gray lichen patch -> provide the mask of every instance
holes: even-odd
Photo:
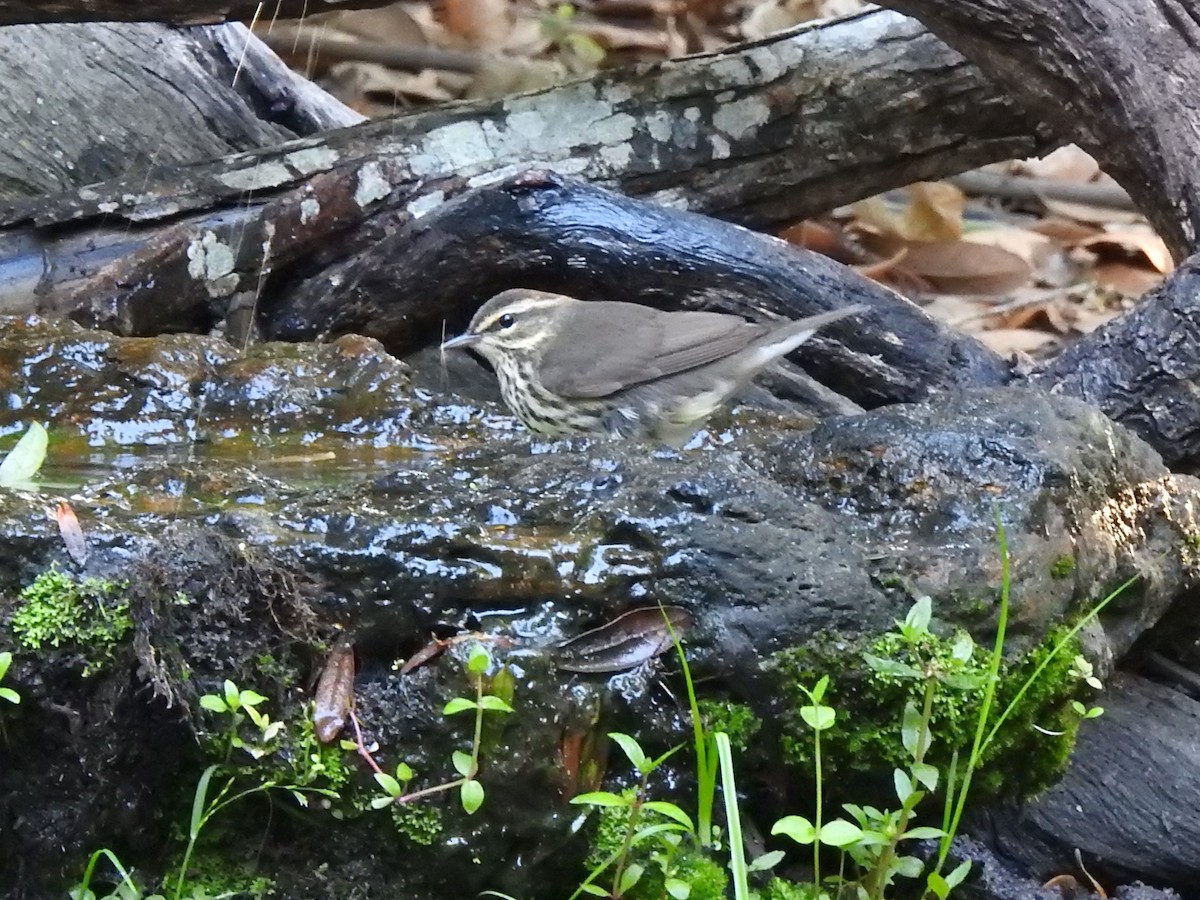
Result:
[[[362,166],[358,173],[358,181],[353,198],[360,208],[366,208],[375,202],[385,198],[391,193],[391,185],[384,175],[381,166],[378,162],[369,162]]]
[[[188,274],[195,279],[203,280],[207,291],[213,297],[224,296],[236,290],[238,283],[238,277],[235,272],[235,258],[232,248],[217,237],[216,233],[210,230],[205,232],[201,238],[192,240],[187,246]]]

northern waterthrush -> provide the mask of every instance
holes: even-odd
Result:
[[[495,295],[476,312],[465,333],[445,342],[442,349],[471,348],[483,355],[494,367],[506,405],[531,430],[540,434],[601,433],[625,437],[650,437],[675,446],[684,443],[710,415],[765,366],[795,349],[824,325],[866,309],[860,305],[776,324],[751,323],[736,315],[699,311],[665,312],[631,302],[581,301],[567,296],[517,288]]]

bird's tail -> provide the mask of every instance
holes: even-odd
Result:
[[[758,341],[752,359],[748,360],[751,370],[755,370],[791,352],[815,334],[820,328],[839,320],[866,311],[868,307],[861,304],[851,306],[792,321],[778,326]]]

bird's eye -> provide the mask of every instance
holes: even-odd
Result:
[[[505,329],[512,327],[515,323],[515,317],[511,314],[503,314],[498,320],[498,324],[500,328]]]

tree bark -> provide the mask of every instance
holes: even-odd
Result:
[[[1195,85],[1200,82],[1200,9],[1193,0],[975,0],[885,0],[886,5],[914,16],[983,69],[1041,121],[1052,123],[1059,137],[1085,147],[1126,190],[1164,238],[1178,261],[1196,251],[1200,212],[1200,165],[1197,161],[1196,135],[1200,133],[1200,108],[1195,101]]]
[[[249,20],[260,14],[290,18],[320,12],[385,6],[394,0],[239,0],[121,0],[0,0],[0,25],[36,23],[95,22],[101,21],[158,22],[182,25],[214,23],[230,20]]]
[[[464,104],[363,125],[310,140],[182,168],[155,168],[45,199],[0,205],[0,282],[8,309],[30,305],[124,333],[142,334],[209,326],[233,304],[252,296],[268,307],[286,290],[313,278],[336,298],[344,286],[320,277],[323,267],[375,245],[383,237],[472,185],[492,183],[534,162],[676,208],[689,208],[759,224],[792,220],[914,179],[929,178],[1047,146],[1043,135],[957,56],[911,21],[885,11],[827,24],[719,53],[692,57],[644,69],[601,74],[596,78],[504,100]]]
[[[363,117],[290,70],[240,23],[182,30],[155,24],[91,25],[19,25],[0,29],[0,83],[5,85],[5,115],[0,121],[0,199],[13,202],[116,178],[136,184],[160,168],[262,147],[363,121]]]

